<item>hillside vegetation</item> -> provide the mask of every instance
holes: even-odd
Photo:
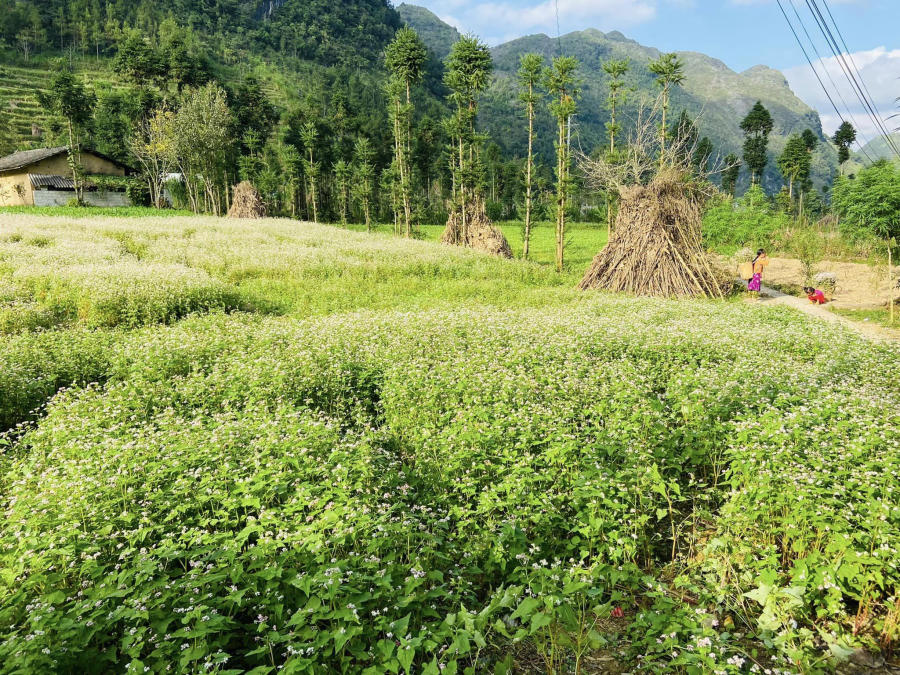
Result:
[[[229,672],[504,673],[531,663],[544,672],[575,672],[596,655],[633,667],[670,672],[825,671],[849,655],[896,645],[900,496],[898,492],[900,352],[793,313],[734,302],[643,300],[574,291],[579,269],[559,276],[538,264],[504,260],[450,247],[283,220],[244,223],[207,218],[79,220],[0,214],[0,300],[4,319],[0,353],[0,425],[11,430],[0,456],[0,672],[163,672],[168,668]]]
[[[616,31],[605,34],[592,29],[563,35],[559,40],[542,34],[523,37],[492,48],[497,76],[483,105],[481,119],[491,136],[509,153],[521,155],[527,141],[519,112],[509,103],[516,100],[515,75],[521,54],[539,52],[548,61],[559,52],[561,42],[565,53],[579,59],[578,74],[583,84],[582,99],[579,108],[576,140],[587,151],[602,144],[607,137],[604,125],[609,121],[607,98],[609,76],[602,71],[602,64],[613,58],[630,61],[632,70],[627,79],[631,104],[625,108],[627,115],[635,115],[638,101],[656,96],[654,79],[646,65],[660,56],[659,50],[644,46]],[[824,141],[819,115],[794,95],[782,73],[760,65],[741,73],[735,73],[719,60],[698,53],[680,52],[686,77],[684,85],[673,95],[672,106],[674,110],[684,109],[697,119],[701,133],[710,137],[718,154],[740,153],[743,136],[738,125],[757,100],[761,101],[772,114],[775,125],[769,150],[770,163],[765,176],[767,190],[774,193],[780,188],[781,178],[774,160],[781,152],[789,136],[810,128]],[[403,4],[398,7],[401,17],[418,31],[430,48],[440,53],[446,49],[447,41],[456,31],[426,9]],[[813,177],[817,185],[830,183],[837,168],[836,153],[830,145],[821,143],[814,154]],[[548,112],[539,116],[538,151],[547,162],[553,155],[553,123]]]

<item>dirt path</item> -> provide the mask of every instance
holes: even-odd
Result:
[[[758,303],[768,305],[782,305],[790,307],[812,316],[829,322],[843,325],[870,339],[881,340],[900,340],[896,332],[886,329],[874,324],[853,321],[830,311],[825,307],[813,304],[804,298],[800,298],[786,294],[764,285]]]
[[[887,306],[890,291],[887,281],[886,265],[874,266],[860,263],[823,261],[816,266],[816,271],[834,274],[837,280],[837,288],[829,305],[840,309],[868,309]],[[772,257],[765,273],[765,279],[770,285],[781,286],[801,286],[805,282],[801,263],[795,259]],[[894,280],[900,275],[900,266],[894,270]]]

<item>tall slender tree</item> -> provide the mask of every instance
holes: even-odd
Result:
[[[81,154],[81,142],[83,137],[89,130],[96,101],[95,95],[87,90],[70,69],[63,68],[53,76],[48,89],[37,93],[38,100],[42,106],[52,114],[62,118],[66,128],[68,140],[67,153],[69,166],[72,176],[76,199],[80,202],[83,198]]]
[[[619,106],[626,102],[626,91],[624,78],[630,68],[629,60],[610,60],[602,64],[603,71],[609,76],[607,104],[610,114],[610,121],[605,125],[609,139],[610,153],[614,153],[617,137],[621,129],[617,117]]]
[[[674,87],[683,83],[685,79],[683,63],[675,53],[664,53],[656,60],[649,64],[649,69],[656,77],[656,81],[661,90],[661,96],[662,118],[660,128],[660,164],[664,163],[666,151],[666,141],[668,132],[667,123],[667,116],[670,104],[671,92]]]
[[[758,100],[741,123],[740,127],[745,134],[745,140],[743,148],[743,159],[751,175],[751,183],[760,182],[768,160],[767,152],[769,136],[774,127],[774,123],[770,113]]]
[[[412,86],[421,80],[427,56],[426,48],[413,28],[403,27],[397,31],[394,39],[385,50],[385,63],[391,75],[391,82],[388,86],[388,92],[391,99],[391,114],[394,122],[395,144],[395,160],[399,174],[404,217],[405,236],[410,237],[412,231],[411,194],[412,188],[410,156],[411,152],[411,123],[413,112],[411,93]]]
[[[693,162],[695,166],[702,175],[707,175],[709,160],[714,150],[712,142],[708,137],[704,136],[698,142],[694,151],[693,158]]]
[[[535,53],[526,53],[520,57],[520,65],[518,73],[518,78],[520,91],[519,98],[524,105],[528,124],[528,147],[525,168],[525,210],[522,258],[527,259],[529,254],[533,204],[533,185],[534,159],[533,155],[534,125],[536,106],[541,101],[541,94],[538,89],[544,60],[542,55]]]
[[[346,225],[349,200],[349,190],[352,174],[352,170],[350,166],[345,160],[341,159],[336,162],[334,166],[334,170],[341,224]]]
[[[364,137],[359,137],[356,141],[354,147],[354,175],[353,194],[359,202],[362,208],[367,231],[371,231],[371,216],[370,211],[374,188],[375,170],[372,162],[373,154],[370,141]]]
[[[576,58],[569,56],[554,57],[551,67],[545,69],[545,85],[551,98],[550,109],[558,124],[556,147],[557,152],[556,229],[556,270],[562,272],[564,260],[566,213],[571,186],[571,156],[568,132],[571,118],[576,112],[576,100],[579,90],[576,74],[578,63]]]
[[[802,217],[804,192],[809,189],[812,160],[812,153],[818,143],[818,139],[812,131],[808,129],[801,134],[794,134],[789,138],[783,151],[778,160],[778,165],[782,174],[788,181],[788,199],[792,204],[795,194],[795,186],[798,186],[797,194],[799,205],[799,216]]]
[[[741,162],[737,155],[730,153],[724,159],[725,168],[722,174],[722,191],[734,198],[740,172]]]
[[[310,205],[314,222],[318,223],[318,187],[319,167],[315,160],[314,150],[318,136],[318,132],[314,122],[307,122],[300,131],[300,136],[306,151],[306,157],[304,161],[304,170],[306,174],[307,182],[307,198]]]
[[[840,175],[843,175],[845,163],[850,159],[850,146],[856,141],[857,133],[851,122],[844,121],[836,131],[831,140],[838,148],[838,157],[840,168]]]
[[[285,179],[282,183],[282,188],[285,194],[285,201],[289,203],[292,217],[297,217],[297,199],[302,169],[302,158],[296,147],[289,143],[281,143],[278,147],[278,151],[280,163],[282,165]]]
[[[629,60],[610,60],[602,64],[602,68],[609,77],[607,104],[610,114],[610,121],[605,125],[609,139],[610,162],[615,160],[616,146],[617,137],[621,129],[618,119],[618,107],[625,104],[627,91],[624,79],[630,68]],[[613,220],[614,195],[608,189],[606,198],[607,212],[608,240],[611,235]]]
[[[226,153],[232,142],[230,128],[231,113],[227,105],[225,91],[214,82],[189,91],[178,110],[175,119],[176,145],[180,168],[184,177],[192,207],[196,211],[204,209],[218,215],[222,212],[223,194],[226,189],[225,169],[226,165]],[[200,204],[201,196],[204,203]]]
[[[788,140],[782,153],[778,159],[778,166],[783,176],[788,182],[788,197],[792,201],[794,197],[794,186],[797,181],[801,179],[802,174],[809,171],[809,156],[804,142],[800,135],[794,134]]]
[[[459,209],[461,214],[461,237],[464,242],[468,241],[468,221],[483,200],[481,189],[483,179],[480,154],[481,137],[475,131],[479,96],[487,87],[493,66],[489,48],[474,36],[465,35],[454,44],[447,60],[444,81],[451,91],[450,99],[457,107],[448,128],[453,139],[453,154],[454,178],[457,188],[457,198],[454,207]]]

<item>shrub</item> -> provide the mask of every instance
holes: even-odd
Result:
[[[747,247],[754,249],[769,247],[773,234],[789,226],[790,218],[784,213],[773,211],[765,194],[759,186],[754,185],[741,199],[718,198],[707,207],[703,220],[702,229],[706,245],[712,247],[730,246]]]

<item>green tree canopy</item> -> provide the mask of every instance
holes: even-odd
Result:
[[[745,134],[745,141],[743,149],[743,159],[751,174],[751,181],[760,181],[768,161],[767,151],[768,147],[768,138],[774,127],[774,123],[770,113],[758,100],[748,114],[742,121],[740,127]]]
[[[850,157],[850,146],[856,141],[857,133],[851,122],[844,121],[837,130],[831,140],[838,148],[838,160],[842,166]]]
[[[832,203],[836,211],[842,218],[841,225],[848,233],[857,235],[868,233],[884,238],[900,237],[900,169],[886,160],[882,160],[859,172],[855,178],[840,177],[835,184],[832,194]]]

